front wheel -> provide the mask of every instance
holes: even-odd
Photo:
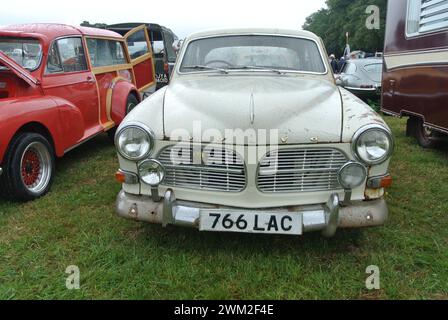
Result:
[[[4,172],[0,179],[0,192],[5,196],[10,199],[18,201],[30,201],[41,197],[47,193],[50,189],[53,181],[55,170],[55,164],[53,147],[44,136],[34,133],[22,133],[14,137],[5,156],[4,167]]]

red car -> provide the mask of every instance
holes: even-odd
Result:
[[[104,30],[53,24],[33,24],[0,28],[0,193],[7,198],[25,201],[36,199],[47,193],[51,186],[55,170],[55,157],[60,157],[82,143],[103,132],[113,134],[115,129],[131,109],[137,105],[145,94],[154,90],[156,85],[152,51],[145,25],[134,29],[124,37],[116,33]]]

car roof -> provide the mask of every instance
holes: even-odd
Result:
[[[165,29],[169,30],[168,29],[158,24],[152,23],[139,23],[132,22],[128,23],[123,23],[107,25],[106,29],[107,28],[114,29],[122,29],[128,31],[129,31],[142,25],[146,25],[148,29],[158,32],[160,32]]]
[[[189,39],[192,40],[205,37],[219,36],[234,35],[251,35],[255,34],[268,35],[276,35],[308,38],[319,41],[319,37],[311,32],[300,30],[275,29],[265,28],[240,28],[238,29],[224,29],[208,30],[195,33],[189,36]]]
[[[124,23],[108,25],[107,24],[106,29],[115,31],[119,33],[124,35],[125,34],[131,30],[140,26],[145,25],[150,32],[158,33],[160,34],[158,35],[152,35],[152,38],[155,38],[156,42],[157,41],[164,39],[160,33],[164,32],[172,33],[173,37],[177,37],[177,35],[170,29],[164,26],[158,24],[152,23],[138,23],[132,22],[130,23]]]
[[[41,36],[41,38],[46,38],[50,40],[56,38],[60,37],[78,35],[115,38],[122,39],[121,35],[112,31],[94,28],[82,27],[68,25],[62,24],[45,24],[40,23],[36,24],[26,24],[12,25],[0,28],[0,33],[3,31],[10,33],[16,33],[18,37],[22,34],[28,35],[32,35]]]
[[[352,63],[353,63],[357,65],[361,65],[376,64],[380,64],[383,62],[382,58],[365,58],[363,59],[351,59],[346,61]]]

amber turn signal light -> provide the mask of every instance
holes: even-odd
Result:
[[[371,189],[389,188],[390,186],[391,188],[393,180],[391,176],[392,175],[386,175],[386,176],[370,178],[367,183],[367,187]]]
[[[382,179],[381,180],[381,187],[384,188],[388,188],[392,186],[393,182],[393,180],[391,176],[389,176],[391,175],[387,176]]]
[[[115,177],[116,181],[117,181],[122,184],[125,183],[126,179],[126,177],[124,173],[120,171],[118,171],[115,173]]]

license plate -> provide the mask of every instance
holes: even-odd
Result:
[[[303,219],[302,214],[297,213],[293,214],[281,213],[267,213],[245,212],[226,211],[220,210],[216,211],[210,210],[201,210],[200,231],[225,232],[252,233],[271,234],[294,235],[302,235],[303,231]]]

